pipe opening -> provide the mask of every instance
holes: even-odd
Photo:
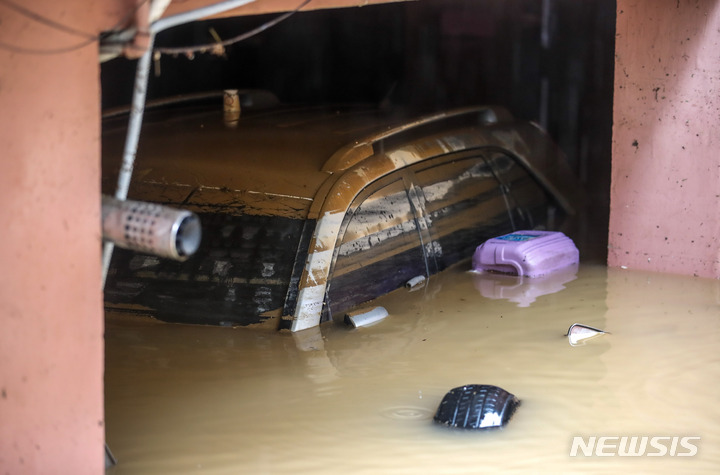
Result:
[[[193,255],[199,247],[201,239],[201,227],[199,218],[195,215],[187,215],[180,223],[177,230],[175,244],[178,255],[183,257]]]

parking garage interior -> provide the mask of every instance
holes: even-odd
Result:
[[[356,1],[315,1],[279,24],[217,54],[161,54],[154,59],[148,98],[226,88],[270,89],[284,103],[382,102],[431,110],[470,104],[502,104],[519,117],[537,122],[547,130],[567,156],[588,197],[588,221],[578,227],[576,236],[608,268],[678,274],[713,280],[720,278],[717,236],[720,219],[717,203],[720,175],[715,146],[719,115],[715,91],[720,67],[717,52],[720,8],[713,0],[641,1],[423,0],[358,6]],[[104,317],[100,268],[100,135],[102,110],[130,103],[136,61],[122,56],[100,63],[98,41],[102,33],[131,17],[136,8],[131,1],[55,2],[37,0],[24,6],[53,22],[41,21],[6,2],[0,3],[0,59],[0,106],[4,112],[0,138],[5,154],[0,173],[0,202],[7,225],[0,257],[4,270],[0,284],[0,364],[3,369],[0,384],[0,468],[12,473],[85,473],[104,471]],[[187,24],[158,37],[157,48],[204,42],[248,31],[297,6],[293,1],[258,1],[224,17]],[[168,15],[202,2],[171,2]],[[72,25],[74,34],[56,25]]]

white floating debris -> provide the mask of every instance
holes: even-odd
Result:
[[[425,276],[421,275],[417,275],[419,276],[414,277],[406,282],[405,287],[410,290],[416,290],[422,287],[424,283],[425,279]]]
[[[389,312],[383,307],[379,306],[369,310],[363,309],[352,312],[348,312],[345,316],[345,323],[349,324],[356,328],[358,327],[371,325],[387,317]]]
[[[571,346],[583,345],[588,340],[609,332],[582,324],[575,323],[569,327],[567,334],[568,339]]]

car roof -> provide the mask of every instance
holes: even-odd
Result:
[[[231,125],[223,121],[222,100],[211,100],[202,104],[178,105],[156,109],[149,108],[145,114],[129,197],[135,199],[156,201],[159,192],[166,202],[200,207],[225,203],[249,214],[265,214],[301,218],[307,217],[313,200],[332,174],[346,169],[375,153],[373,145],[390,137],[405,133],[411,129],[438,123],[459,115],[488,113],[493,117],[510,115],[500,108],[475,107],[429,115],[414,114],[394,108],[392,112],[368,105],[350,105],[327,107],[277,106],[243,109],[239,120]],[[117,114],[108,116],[103,129],[103,191],[111,195],[119,171],[128,118]]]
[[[279,193],[309,198],[313,198],[330,170],[323,171],[324,164],[337,150],[359,135],[364,135],[402,119],[383,117],[380,111],[356,107],[332,108],[296,108],[243,114],[234,129],[224,124],[221,103],[217,106],[195,107],[148,113],[144,120],[135,168],[136,177],[141,180],[153,180],[187,184],[192,186],[223,187],[272,193]],[[125,129],[122,125],[105,131],[103,139],[105,159],[109,162],[119,161],[125,137]]]

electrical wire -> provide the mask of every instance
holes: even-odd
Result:
[[[52,55],[65,53],[80,49],[98,40],[100,38],[93,38],[67,47],[52,49],[39,49],[22,47],[2,42],[0,42],[0,48],[14,53],[38,55]]]
[[[0,3],[10,8],[36,22],[56,29],[61,31],[85,38],[85,40],[75,44],[64,47],[56,48],[30,48],[9,44],[4,42],[0,42],[0,49],[4,49],[11,52],[24,54],[47,55],[59,54],[69,52],[80,49],[101,39],[105,35],[101,34],[97,35],[84,32],[60,23],[20,6],[9,0],[0,0]],[[141,7],[151,0],[144,0],[139,3],[119,21],[106,31],[113,31],[125,26]]]
[[[283,14],[247,32],[229,39],[212,43],[182,47],[157,47],[153,50],[157,53],[177,55],[180,54],[191,55],[197,52],[204,52],[217,50],[217,48],[231,45],[249,38],[260,33],[273,26],[283,21],[296,13],[313,0],[304,0],[300,5],[293,10]]]
[[[80,49],[100,39],[105,35],[95,35],[64,25],[25,8],[9,0],[0,0],[0,3],[37,22],[64,32],[87,38],[83,41],[66,47],[41,49],[24,47],[0,42],[0,48],[11,52],[24,54],[47,55],[60,54]],[[154,48],[156,52],[163,54],[183,54],[190,55],[197,52],[215,51],[220,47],[228,46],[250,38],[283,21],[296,13],[313,0],[305,0],[293,10],[283,14],[247,32],[227,40],[207,44],[182,47],[164,47]],[[107,31],[116,30],[126,24],[135,14],[139,8],[150,0],[145,0],[138,4],[120,21]]]
[[[95,38],[95,35],[82,31],[76,29],[57,22],[34,12],[9,0],[0,0],[0,3],[37,22],[64,32],[76,35],[87,39],[91,38]]]

